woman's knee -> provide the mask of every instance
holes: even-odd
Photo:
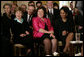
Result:
[[[46,43],[50,43],[50,40],[47,38],[45,38],[43,42]]]
[[[70,41],[73,40],[74,36],[74,34],[73,33],[69,33],[69,34],[66,39],[66,41]]]
[[[74,37],[74,33],[69,33],[69,35],[68,36],[72,38]]]
[[[51,40],[53,43],[57,43],[57,39],[53,39]]]

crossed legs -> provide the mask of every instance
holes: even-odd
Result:
[[[74,33],[73,35],[73,33],[69,33],[66,39],[66,44],[64,49],[63,52],[65,52],[69,51],[70,42],[73,38]]]
[[[46,54],[46,55],[50,55],[51,53],[51,49],[53,54],[54,51],[55,52],[56,52],[57,46],[57,40],[55,39],[49,40],[51,39],[45,38],[44,41],[43,41]]]

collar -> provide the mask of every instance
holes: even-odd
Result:
[[[37,17],[39,21],[43,22],[40,17]],[[47,18],[43,18],[45,23],[46,21],[47,23]]]
[[[18,18],[13,19],[17,21],[17,22],[22,24],[23,23],[23,19],[21,17],[21,21],[18,20]]]

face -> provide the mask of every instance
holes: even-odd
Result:
[[[37,7],[41,7],[41,4],[39,3],[38,2]]]
[[[58,6],[53,7],[56,9],[58,9]]]
[[[6,5],[4,11],[5,9],[5,13],[10,13],[11,9],[10,6]]]
[[[67,14],[63,11],[65,10],[61,10],[60,13],[61,18],[66,18]]]
[[[53,1],[47,1],[47,4],[48,8],[53,8]]]
[[[21,19],[22,15],[22,11],[16,11],[16,15],[15,13],[16,17],[16,18]]]
[[[26,6],[24,5],[22,6],[21,7],[23,12],[27,11],[26,10]]]
[[[29,6],[28,9],[28,14],[31,15],[32,15],[34,11],[34,7],[33,6]]]
[[[70,3],[70,7],[73,11],[73,3]]]
[[[44,15],[44,11],[41,9],[39,9],[37,13],[38,17],[43,18]]]
[[[18,7],[17,6],[13,4],[12,6],[12,10],[14,10]]]

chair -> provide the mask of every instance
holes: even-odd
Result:
[[[40,43],[38,39],[35,39],[34,44],[34,52],[36,56],[43,56],[44,54],[44,47],[43,43]],[[36,40],[37,40],[37,41],[36,42]]]
[[[23,56],[25,55],[22,55],[22,49],[26,48],[25,47],[24,45],[20,44],[14,44],[14,56]],[[18,50],[17,51],[17,49],[18,49]],[[18,55],[17,54],[18,52]]]
[[[57,46],[58,52],[60,52],[62,51],[63,44],[62,41],[58,41],[58,48]]]

